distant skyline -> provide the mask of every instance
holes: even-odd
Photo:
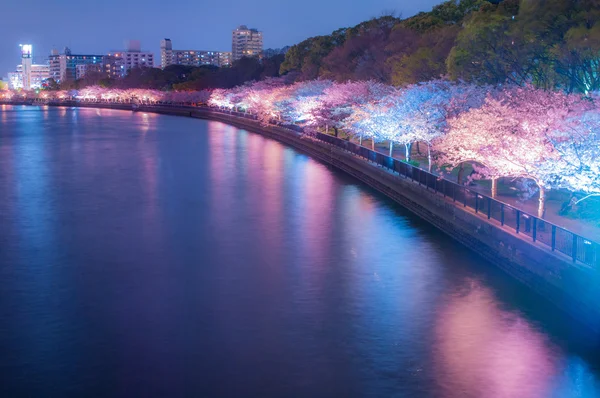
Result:
[[[338,28],[352,26],[392,10],[403,17],[408,17],[418,12],[429,10],[441,0],[362,0],[360,4],[349,5],[346,0],[307,0],[288,2],[277,0],[236,0],[222,1],[188,0],[169,2],[158,0],[134,0],[126,1],[106,0],[101,3],[90,3],[77,0],[59,0],[52,2],[45,0],[5,0],[0,11],[0,77],[4,77],[19,64],[19,44],[32,44],[35,58],[47,56],[53,47],[61,51],[67,46],[75,53],[104,54],[111,50],[121,50],[126,40],[132,39],[141,41],[143,49],[154,52],[158,59],[160,39],[171,38],[174,49],[198,49],[222,51],[231,51],[231,31],[241,24],[264,31],[264,48],[276,48],[295,44],[311,36],[327,34]]]

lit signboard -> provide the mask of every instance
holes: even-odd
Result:
[[[30,44],[24,44],[26,45],[21,45],[21,48],[22,58],[31,58],[32,54],[32,45]]]

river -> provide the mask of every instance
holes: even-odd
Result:
[[[217,122],[114,110],[5,106],[0,106],[0,364],[2,397],[151,397],[498,397],[537,398],[600,397],[600,353],[592,338],[562,313],[491,265],[391,201],[348,176],[275,141]]]

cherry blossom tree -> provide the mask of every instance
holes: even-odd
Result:
[[[554,145],[555,139],[562,135],[564,131],[571,129],[578,113],[588,105],[579,96],[541,90],[530,87],[510,87],[495,96],[489,95],[481,107],[471,109],[448,120],[448,133],[436,143],[436,149],[441,152],[440,162],[456,166],[461,162],[469,161],[479,165],[477,171],[483,178],[491,178],[493,182],[499,177],[526,178],[534,181],[540,190],[538,214],[540,217],[544,215],[546,191],[552,188],[564,187],[564,180],[557,177],[557,167],[551,167],[561,163],[561,155]]]
[[[388,95],[383,100],[354,107],[354,113],[348,119],[347,127],[349,131],[361,136],[365,136],[371,138],[373,151],[375,142],[388,141],[389,145],[389,156],[392,156],[394,142],[399,142],[400,128],[402,121],[397,114],[390,112],[390,106],[388,100]]]
[[[397,143],[404,145],[406,150],[405,160],[409,161],[411,157],[411,150],[414,143],[421,142],[427,144],[428,168],[431,172],[432,164],[432,147],[433,141],[445,133],[447,120],[450,115],[459,113],[471,107],[481,105],[485,97],[485,91],[473,85],[455,84],[441,80],[434,80],[428,82],[411,85],[385,98],[389,105],[390,112],[394,113],[396,119],[402,122],[397,125],[400,131],[397,135]]]
[[[259,87],[251,87],[247,97],[248,107],[251,112],[257,115],[258,118],[262,123],[267,124],[274,120],[281,120],[283,110],[279,105],[288,95],[289,88],[285,86],[263,87],[257,86]]]
[[[371,139],[371,149],[375,151],[375,143],[381,141],[379,130],[379,126],[377,124],[377,118],[373,116],[382,109],[378,107],[378,103],[368,103],[362,106],[353,106],[352,112],[348,117],[344,119],[343,127],[350,133],[361,138],[360,139],[361,145],[363,138]]]
[[[319,128],[325,128],[328,133],[329,126],[334,129],[336,137],[339,129],[344,128],[346,124],[346,120],[354,111],[358,107],[363,106],[368,103],[373,103],[378,101],[393,91],[392,87],[373,81],[347,81],[349,82],[339,84],[335,83],[328,87],[323,91],[323,95],[314,100],[315,104],[311,109],[311,126]],[[360,143],[362,144],[362,135],[358,134]]]
[[[577,201],[577,203],[594,196],[600,196],[600,116],[598,109],[597,98],[579,103],[579,107],[567,123],[565,123],[562,130],[553,131],[548,137],[555,149],[559,154],[559,160],[541,163],[540,168],[549,176],[554,176],[553,186],[567,189],[574,192],[581,192],[587,195]]]
[[[234,105],[231,101],[230,90],[222,89],[215,89],[211,94],[209,101],[208,100],[209,105],[221,108],[233,109]]]
[[[287,120],[293,123],[305,123],[310,124],[314,122],[312,112],[321,105],[319,99],[327,88],[331,87],[333,83],[329,80],[313,80],[311,81],[299,82],[292,85],[287,88],[285,97],[276,104],[281,110],[283,117]]]
[[[78,98],[82,99],[86,101],[94,101],[100,98],[100,95],[103,90],[104,89],[98,86],[89,86],[80,90],[79,89]]]

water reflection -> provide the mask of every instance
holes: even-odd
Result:
[[[547,337],[533,327],[516,313],[503,310],[490,290],[473,279],[467,279],[457,292],[446,296],[440,308],[436,329],[435,362],[440,384],[446,397],[522,397],[597,396],[592,384],[585,387],[575,381],[581,377],[573,378],[577,386],[573,386],[559,393],[556,389],[558,382],[562,366],[570,367],[576,365],[569,360],[559,359],[564,355],[559,348],[549,341]],[[584,373],[584,369],[575,366]],[[593,388],[585,393],[586,388]]]
[[[402,209],[344,175],[274,141],[220,123],[111,110],[4,107],[0,110],[0,271],[0,363],[3,373],[0,396],[136,396],[266,396],[565,397],[599,396],[597,352],[581,350],[574,338],[546,320],[549,308],[510,279]],[[569,322],[557,312],[557,323]]]

